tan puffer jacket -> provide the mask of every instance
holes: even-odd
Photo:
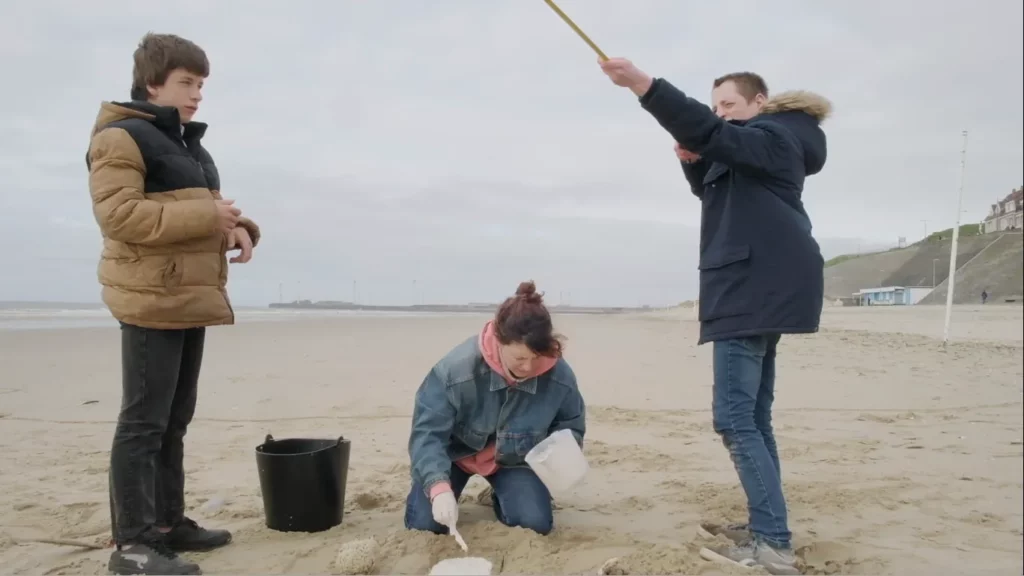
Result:
[[[211,157],[200,143],[207,125],[195,122],[182,126],[176,110],[143,102],[117,103],[103,102],[94,127],[87,160],[94,215],[102,233],[104,244],[98,271],[103,301],[117,320],[126,324],[159,329],[177,329],[234,323],[234,314],[226,290],[228,271],[226,235],[219,231],[215,199],[219,199],[219,175]],[[249,233],[256,246],[261,234],[255,223],[244,217],[240,223]]]

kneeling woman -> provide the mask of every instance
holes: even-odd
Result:
[[[499,521],[547,535],[553,528],[552,502],[548,490],[523,459],[529,450],[551,433],[568,428],[582,447],[585,430],[585,407],[573,372],[561,355],[561,343],[553,331],[551,317],[533,283],[525,282],[501,305],[494,318],[480,332],[456,347],[434,366],[416,393],[409,447],[412,485],[406,504],[405,527],[442,534],[458,520],[458,500],[471,475],[480,474],[493,488],[492,505]]]

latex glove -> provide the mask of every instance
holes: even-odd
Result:
[[[448,491],[436,495],[431,502],[433,519],[439,524],[452,528],[455,527],[458,519],[458,504],[453,492]]]

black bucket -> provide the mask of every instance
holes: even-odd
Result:
[[[339,525],[343,520],[345,495],[351,443],[342,437],[335,439],[290,439],[276,440],[268,433],[264,443],[256,447],[256,459],[267,527],[280,531],[320,532]]]

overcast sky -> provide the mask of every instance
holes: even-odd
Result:
[[[262,305],[279,298],[352,299],[375,303],[495,301],[510,293],[521,279],[534,278],[551,299],[581,304],[663,305],[695,297],[699,203],[690,195],[672,151],[672,141],[626,90],[613,86],[596,65],[596,57],[541,0],[311,0],[119,1],[34,0],[0,4],[0,68],[3,74],[0,169],[0,300],[97,301],[98,230],[92,216],[83,157],[100,101],[128,99],[133,49],[147,30],[184,35],[204,47],[213,64],[197,119],[211,124],[205,143],[220,167],[224,194],[261,225],[265,236],[251,263],[231,270],[230,290],[239,304]],[[909,240],[954,223],[962,129],[970,130],[964,219],[980,221],[991,203],[1023,183],[1022,4],[1019,0],[981,0],[977,2],[762,0],[562,0],[560,5],[609,55],[622,56],[705,101],[714,76],[737,70],[759,71],[773,92],[796,88],[817,91],[834,101],[836,115],[826,123],[830,154],[824,172],[808,180],[804,197],[825,256]]]

